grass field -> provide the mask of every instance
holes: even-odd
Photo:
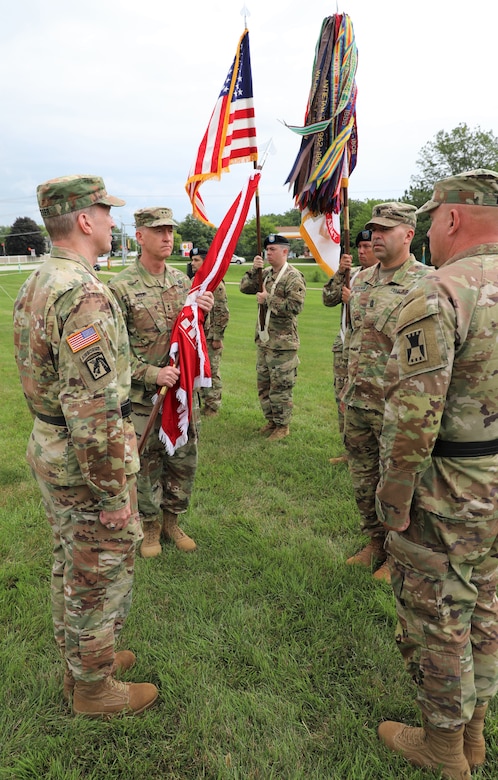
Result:
[[[332,387],[332,342],[338,327],[340,310],[324,308],[321,302],[322,274],[315,266],[305,267],[309,291],[300,321],[301,358],[290,437],[270,444],[256,433],[263,421],[255,393],[255,298],[239,294],[237,285],[245,267],[230,267],[227,283],[231,315],[222,363],[224,398],[220,415],[202,422],[199,468],[192,503],[183,525],[199,544],[197,552],[188,556],[167,545],[158,559],[137,560],[133,608],[120,643],[137,653],[137,664],[123,679],[153,681],[161,691],[156,707],[136,718],[121,717],[101,722],[72,717],[62,699],[62,667],[53,642],[49,602],[50,536],[37,490],[23,456],[32,425],[22,396],[13,359],[11,315],[13,301],[25,273],[0,273],[0,343],[2,404],[0,410],[0,780],[138,780],[142,778],[177,780],[418,780],[440,776],[411,767],[380,745],[375,728],[384,717],[419,722],[413,692],[394,643],[395,609],[389,586],[374,581],[367,570],[345,566],[345,560],[362,542],[347,468],[330,466],[328,458],[341,452]],[[495,706],[487,723],[489,762],[475,777],[497,779],[498,723]]]

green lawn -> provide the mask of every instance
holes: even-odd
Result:
[[[383,717],[419,722],[413,691],[394,643],[395,611],[389,586],[374,581],[367,570],[345,566],[345,560],[362,542],[347,468],[330,466],[328,458],[341,452],[332,387],[332,342],[339,324],[339,309],[326,309],[321,302],[322,273],[314,266],[305,267],[309,290],[300,322],[301,358],[290,438],[270,444],[256,433],[263,422],[256,395],[254,329],[256,314],[254,297],[239,294],[237,283],[248,264],[229,268],[227,283],[231,315],[222,363],[224,398],[220,416],[202,421],[200,463],[191,507],[182,525],[198,544],[198,552],[185,556],[169,545],[158,559],[137,561],[133,608],[121,640],[139,659],[124,679],[153,681],[161,691],[156,707],[136,718],[123,717],[101,722],[72,717],[62,699],[62,668],[53,641],[49,606],[50,536],[37,490],[23,456],[31,427],[13,361],[11,309],[24,273],[0,273],[0,356],[2,361],[0,423],[0,773],[0,780],[132,780],[144,778],[179,780],[383,780],[437,778],[438,774],[417,770],[389,752],[377,741],[376,726]],[[475,777],[495,779],[498,754],[498,720],[495,706],[487,725],[489,762]]]

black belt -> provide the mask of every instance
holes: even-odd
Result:
[[[486,456],[498,454],[498,439],[478,442],[456,442],[438,439],[431,455],[435,457],[464,457],[469,458]]]
[[[64,416],[50,416],[37,412],[36,417],[42,421],[52,425],[63,427],[67,427],[66,420]],[[130,399],[128,399],[120,406],[122,419],[130,416],[132,409],[132,407]]]

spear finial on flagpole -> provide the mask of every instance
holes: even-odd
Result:
[[[246,5],[244,3],[244,5],[240,12],[243,17],[244,15],[244,28],[247,29],[247,16],[250,16],[250,13]]]

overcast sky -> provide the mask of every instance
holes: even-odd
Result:
[[[86,0],[80,4],[62,0],[16,0],[2,7],[0,49],[0,225],[10,225],[18,216],[28,216],[41,223],[36,201],[36,186],[48,178],[82,172],[103,175],[108,191],[127,200],[127,206],[112,213],[132,233],[133,211],[148,205],[169,205],[179,221],[192,211],[183,186],[244,29],[243,0]],[[301,141],[281,123],[302,124],[310,87],[315,48],[323,19],[337,12],[347,12],[352,20],[359,57],[357,77],[358,164],[350,179],[349,198],[398,198],[408,189],[421,148],[441,130],[449,132],[460,123],[498,134],[498,109],[496,93],[496,6],[492,0],[423,0],[410,4],[401,0],[332,2],[324,0],[247,0],[257,133],[260,146],[272,139],[276,151],[265,162],[260,189],[261,213],[282,213],[295,205],[285,183]],[[219,182],[207,182],[201,189],[209,216],[218,225],[251,169],[251,164],[238,164]]]

